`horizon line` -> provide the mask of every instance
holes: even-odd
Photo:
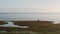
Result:
[[[60,14],[60,13],[44,13],[40,12],[42,13],[0,13],[1,14]]]

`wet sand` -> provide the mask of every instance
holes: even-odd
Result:
[[[59,31],[60,33],[60,24],[52,24],[52,21],[11,21],[15,23],[14,24],[21,26],[29,26],[29,28],[25,28],[24,30],[24,28],[20,28],[10,27],[0,27],[0,31],[4,30],[2,31],[13,32],[20,32],[27,31],[31,31],[36,32],[40,34],[41,31],[42,33],[42,34],[46,33],[47,34],[55,34],[59,33],[60,34]]]

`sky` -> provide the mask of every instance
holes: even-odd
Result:
[[[43,11],[44,12],[44,11],[47,11],[47,12],[58,12],[58,13],[60,12],[60,0],[0,0],[0,12],[2,12],[2,10],[9,10],[10,11],[10,10],[15,10],[15,11],[20,10],[18,12],[20,11],[21,12],[22,9],[24,13],[24,9],[25,11],[29,10],[30,11],[30,10],[36,10],[32,12],[36,12],[37,11],[37,12],[40,12]],[[4,11],[3,12],[4,12]],[[5,12],[6,12],[6,11]]]

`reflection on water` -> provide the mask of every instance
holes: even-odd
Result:
[[[15,25],[14,22],[8,22],[8,24],[6,24],[0,25],[0,27],[12,27],[23,28],[30,28],[27,26],[23,26]]]

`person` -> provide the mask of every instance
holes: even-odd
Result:
[[[39,19],[36,21],[41,21]]]

